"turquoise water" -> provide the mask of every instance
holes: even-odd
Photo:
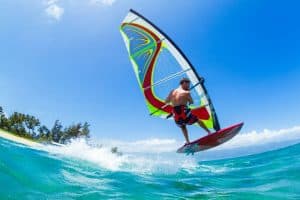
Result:
[[[0,138],[0,199],[273,199],[300,199],[300,144],[293,145],[288,147],[248,156],[217,160],[201,161],[201,155],[189,157],[166,151],[149,153],[137,152],[125,153],[122,157],[111,154],[108,149],[92,146],[82,141],[76,141],[68,147],[54,147],[50,146],[40,149],[35,149],[16,144]]]

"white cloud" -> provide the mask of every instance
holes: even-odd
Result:
[[[126,152],[135,153],[147,153],[152,152],[150,153],[167,152],[173,152],[177,150],[175,149],[182,145],[182,142],[178,142],[174,139],[149,138],[151,139],[140,140],[132,142],[121,141],[113,140],[108,140],[96,141],[96,143],[104,144],[106,146],[111,147],[115,146],[119,147],[122,151]]]
[[[231,140],[218,148],[219,149],[232,149],[236,148],[255,147],[261,145],[269,146],[270,145],[274,147],[274,143],[283,144],[291,144],[300,142],[300,126],[296,126],[290,128],[277,130],[273,130],[265,129],[262,131],[254,131],[247,133],[239,134]]]
[[[49,0],[45,3],[48,5],[52,5],[57,3],[59,1],[57,0]]]
[[[114,3],[115,3],[116,0],[91,0],[89,1],[93,4],[100,4],[108,6],[110,6]]]
[[[59,0],[49,0],[45,3],[47,4],[47,8],[45,10],[46,14],[51,18],[58,21],[60,20],[64,13],[64,8],[61,7],[57,5],[58,1]]]
[[[247,133],[242,132],[226,143],[203,153],[201,153],[202,156],[206,154],[206,152],[213,152],[220,151],[225,152],[225,150],[229,152],[230,150],[236,151],[238,155],[243,155],[244,153],[239,154],[237,149],[244,149],[249,150],[254,149],[256,153],[263,152],[267,150],[280,148],[294,144],[300,142],[300,126],[296,126],[290,128],[277,130],[273,130],[265,129],[261,131],[254,131]],[[183,145],[184,141],[183,136],[180,141],[171,138],[167,139],[155,138],[148,139],[131,142],[126,141],[108,140],[103,139],[99,140],[94,139],[93,142],[97,144],[103,144],[104,146],[111,147],[115,146],[119,147],[122,152],[133,153],[166,153],[175,152],[179,147]],[[223,153],[220,154],[222,157]]]

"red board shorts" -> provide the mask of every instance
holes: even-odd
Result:
[[[186,125],[191,125],[198,121],[198,117],[192,114],[190,109],[185,105],[182,105],[178,106],[174,106],[173,109],[174,119],[176,124],[180,127],[184,127]]]

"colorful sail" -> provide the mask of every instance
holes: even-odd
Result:
[[[212,103],[204,86],[204,79],[197,73],[195,69],[183,53],[168,36],[147,19],[135,11],[130,10],[121,25],[120,30],[125,42],[129,54],[129,58],[131,61],[140,87],[145,97],[147,106],[150,112],[153,116],[166,117],[172,113],[172,107],[164,102],[170,91],[178,87],[180,79],[184,77],[191,79],[191,94],[194,100],[194,104],[190,107],[193,113],[201,119],[208,128],[220,129],[219,123]]]

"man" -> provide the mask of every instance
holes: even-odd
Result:
[[[185,138],[186,142],[186,144],[190,144],[188,133],[186,126],[186,125],[190,125],[196,123],[196,122],[209,134],[211,133],[209,129],[205,126],[201,120],[196,117],[198,116],[193,115],[188,107],[188,105],[193,104],[193,100],[190,93],[190,80],[186,78],[182,78],[180,82],[180,86],[178,88],[171,91],[166,100],[166,104],[171,103],[173,107],[173,113],[175,122],[181,129]]]

